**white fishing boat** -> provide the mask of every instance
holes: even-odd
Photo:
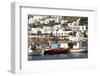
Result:
[[[86,50],[86,49],[74,48],[70,50],[71,53],[82,52]]]

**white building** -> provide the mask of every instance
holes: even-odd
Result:
[[[61,27],[61,25],[54,25],[53,28],[55,30],[62,28]]]
[[[58,28],[57,35],[60,36],[64,36],[65,34],[64,30],[62,29],[64,28],[60,28],[59,30]]]
[[[64,36],[69,36],[69,33],[72,33],[74,31],[65,31]]]
[[[86,25],[80,25],[79,27],[81,32],[83,33],[83,32],[87,30],[86,27]]]
[[[57,31],[55,30],[53,30],[52,34],[53,32],[53,36],[57,36]]]
[[[69,38],[70,41],[77,41],[77,38],[70,35]]]
[[[29,24],[33,24],[34,22],[34,20],[32,16],[28,21]]]
[[[59,31],[58,31],[61,27],[61,25],[54,25],[53,27],[53,31],[52,31],[54,36],[59,36]]]
[[[46,33],[50,34],[52,31],[52,27],[48,27],[44,26],[42,30],[44,31],[41,33]]]

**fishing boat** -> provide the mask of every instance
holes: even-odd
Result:
[[[70,49],[71,54],[72,53],[81,52],[83,52],[87,50],[84,48],[74,48]]]

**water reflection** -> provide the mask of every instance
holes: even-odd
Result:
[[[63,54],[55,55],[57,54],[53,55],[49,55],[39,56],[33,56],[31,53],[28,57],[28,60],[31,60],[29,61],[34,60],[49,60],[62,59],[75,59],[84,58],[88,58],[88,57],[87,53],[72,53],[70,54]]]

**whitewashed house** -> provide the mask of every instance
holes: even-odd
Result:
[[[76,37],[69,35],[69,40],[72,41],[77,41]]]
[[[31,32],[32,30],[32,34],[33,32],[35,35],[35,32],[36,34],[38,29],[36,28],[32,28]]]
[[[58,29],[57,34],[59,36],[65,36],[65,33],[63,28],[59,28],[61,29]]]
[[[53,31],[51,30],[52,28],[53,27],[48,27],[44,26],[43,28],[43,32],[41,33],[45,33],[49,34]]]
[[[54,36],[59,36],[58,31],[61,27],[61,25],[54,25],[53,28],[53,32],[52,32]]]
[[[54,25],[53,28],[55,30],[62,28],[61,27],[61,25]]]
[[[53,30],[53,36],[57,36],[57,31],[55,30]]]
[[[76,34],[76,40],[79,41],[83,39],[84,36],[79,30]]]
[[[74,31],[64,31],[64,36],[69,36],[69,33],[72,33]]]
[[[72,26],[71,25],[71,23],[68,23],[68,27]]]
[[[58,18],[56,18],[55,21],[57,23],[61,20]]]
[[[30,19],[29,17],[28,24],[33,24],[34,22],[34,18],[32,16]]]
[[[86,25],[80,25],[79,27],[81,32],[83,33],[83,32],[87,30],[86,27]]]

